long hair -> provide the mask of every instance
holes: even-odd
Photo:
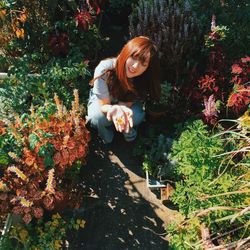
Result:
[[[114,69],[109,69],[105,72],[108,73],[107,82],[111,95],[119,100],[124,101],[132,101],[138,98],[142,98],[144,99],[148,97],[152,100],[158,100],[160,96],[159,68],[160,68],[159,64],[158,51],[157,47],[154,42],[147,37],[141,36],[132,39],[128,41],[122,49],[117,58],[116,65]],[[132,80],[127,78],[126,71],[126,62],[129,57],[135,57],[143,63],[146,61],[148,54],[150,54],[150,58],[148,66],[144,73],[136,77]]]

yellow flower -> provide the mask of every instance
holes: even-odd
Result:
[[[28,180],[27,176],[26,176],[21,170],[14,166],[11,166],[7,168],[8,173],[9,172],[12,172],[16,174],[17,176],[18,177],[24,181]]]
[[[78,219],[76,220],[78,221],[76,221],[78,225],[82,228],[84,228],[86,221]]]
[[[24,229],[21,229],[20,233],[19,231],[19,235],[20,237],[22,242],[26,242],[25,241],[28,236],[28,231]]]
[[[238,117],[239,124],[239,128],[246,128],[250,129],[250,120],[249,111],[246,111],[243,116],[242,115],[239,119]]]
[[[0,191],[7,191],[8,189],[5,183],[1,180],[0,181]]]
[[[29,201],[24,197],[19,197],[20,203],[23,207],[31,207],[33,204],[34,203]]]
[[[24,38],[24,33],[25,35],[24,30],[23,28],[16,28],[15,35],[16,33],[17,38],[25,39]]]
[[[55,240],[54,245],[54,249],[57,249],[55,250],[60,249],[61,249],[62,241],[60,240]]]
[[[51,224],[52,227],[57,227],[59,224],[58,220],[53,220],[53,222]]]
[[[45,190],[47,192],[50,194],[54,194],[55,192],[54,185],[53,187],[54,182],[53,184],[54,180],[54,171],[55,171],[53,168],[49,170],[48,173],[48,177]]]
[[[62,217],[57,213],[53,215],[52,214],[52,219],[60,219]]]

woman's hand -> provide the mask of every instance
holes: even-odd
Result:
[[[112,105],[107,112],[107,118],[108,120],[112,120],[115,126],[116,130],[120,132],[124,132],[128,133],[131,127],[132,129],[133,125],[133,121],[132,117],[133,113],[131,109],[125,106],[121,105]]]

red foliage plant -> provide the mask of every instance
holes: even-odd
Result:
[[[0,213],[6,213],[11,212],[22,215],[25,222],[29,223],[33,217],[38,218],[42,217],[45,210],[55,210],[62,202],[69,203],[66,205],[73,205],[78,206],[80,201],[79,196],[75,197],[70,195],[71,200],[66,200],[72,192],[72,182],[66,184],[65,177],[66,168],[70,170],[73,164],[80,160],[84,164],[88,149],[88,143],[90,139],[90,135],[85,126],[85,122],[80,116],[78,97],[78,91],[74,90],[75,99],[72,103],[72,109],[68,113],[65,108],[55,94],[55,100],[57,107],[57,112],[46,119],[37,115],[33,112],[23,121],[17,117],[14,123],[6,123],[2,136],[7,133],[12,134],[18,143],[22,145],[22,157],[18,157],[14,152],[9,152],[9,156],[11,156],[14,163],[8,166],[0,180]]]
[[[213,95],[212,95],[206,100],[205,98],[204,102],[205,108],[203,112],[203,116],[204,120],[207,124],[214,125],[216,124],[218,116],[218,111],[216,105],[215,99]]]
[[[55,31],[50,34],[48,41],[49,46],[51,50],[52,54],[57,56],[60,55],[65,56],[68,54],[69,48],[69,38],[67,33],[65,32],[59,31],[57,28]]]
[[[250,102],[250,57],[246,56],[233,64],[231,69],[232,77],[231,81],[230,81],[233,85],[233,90],[229,97],[227,104],[227,106],[231,108],[238,116],[240,112],[244,112],[247,108]]]
[[[101,10],[101,7],[100,7],[104,1],[102,0],[86,0],[85,3],[85,4],[81,1],[80,0],[79,8],[75,16],[76,26],[80,30],[88,31],[89,30],[89,26],[93,25],[94,22],[96,18],[96,15],[100,14]]]
[[[216,108],[215,104],[217,100],[225,103],[227,99],[228,95],[230,89],[227,83],[227,79],[228,69],[221,41],[225,39],[225,32],[226,28],[223,26],[215,26],[215,17],[213,16],[211,31],[206,38],[206,44],[209,49],[209,55],[208,62],[205,75],[201,77],[198,81],[199,90],[203,98],[205,106],[205,110],[203,113],[203,117],[205,122],[211,125],[215,124],[218,117],[218,111]],[[216,115],[212,115],[211,116],[211,112],[215,114],[216,110]],[[209,112],[206,110],[210,110]]]
[[[95,17],[91,15],[88,11],[89,10],[83,9],[82,10],[78,10],[78,11],[75,17],[76,25],[80,30],[83,29],[84,31],[88,31],[89,30],[89,26],[93,24],[94,22]]]

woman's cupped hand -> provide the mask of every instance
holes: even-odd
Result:
[[[129,108],[123,105],[112,105],[107,112],[107,118],[110,122],[112,120],[114,124],[117,131],[119,132],[123,132],[128,133],[131,127],[132,129],[133,125],[133,121],[132,117],[133,115],[133,111]]]

